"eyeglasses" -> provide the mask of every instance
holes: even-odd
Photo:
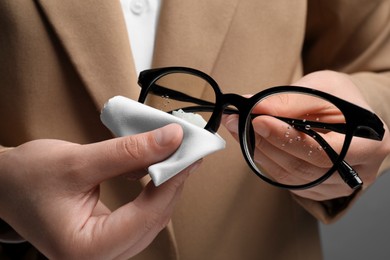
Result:
[[[344,159],[353,137],[365,138],[375,140],[382,140],[384,133],[383,123],[374,113],[332,95],[313,89],[295,86],[282,86],[269,88],[250,97],[245,97],[235,94],[223,94],[218,85],[209,75],[195,69],[183,67],[167,67],[147,70],[140,72],[138,83],[141,87],[141,93],[138,101],[169,113],[180,110],[189,113],[196,113],[201,115],[207,122],[205,129],[215,134],[220,126],[223,114],[238,114],[238,136],[242,152],[249,166],[258,177],[271,184],[282,188],[293,189],[305,189],[320,184],[337,171],[342,178],[353,190],[362,187],[362,182],[357,173]],[[297,170],[299,174],[288,174]]]

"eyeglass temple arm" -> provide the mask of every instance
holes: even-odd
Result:
[[[323,129],[332,131],[344,134],[346,133],[346,123],[326,123],[315,121],[306,120],[289,118],[274,116],[274,117],[279,119],[294,126],[300,126],[314,128],[319,129]],[[353,134],[354,136],[359,137],[380,141],[383,137],[383,132],[379,131],[379,126],[375,129],[367,125],[359,125],[355,130]]]
[[[322,129],[337,132],[342,134],[346,134],[346,123],[326,123],[308,120],[289,118],[277,116],[271,116],[285,122],[293,126],[298,126],[306,128],[308,127],[318,129]],[[359,126],[357,130],[354,132],[354,136],[359,137],[376,140],[382,140],[383,136],[376,131],[372,128],[367,126]],[[186,112],[212,112],[214,107],[214,103],[208,102],[210,104],[201,106],[195,106],[180,108]],[[224,114],[239,114],[238,110],[229,108],[224,109]],[[262,116],[265,114],[252,114],[252,119],[258,116]],[[204,101],[205,103],[208,101]]]
[[[172,99],[180,101],[189,102],[200,105],[201,106],[187,107],[195,112],[202,111],[205,112],[212,112],[212,108],[214,107],[214,103],[201,99],[190,96],[179,91],[177,91],[161,86],[155,83],[151,93],[162,96],[167,96]],[[358,113],[368,112],[371,114],[363,113],[367,115],[360,117],[365,119],[365,124],[357,127],[354,132],[354,136],[370,139],[377,140],[382,140],[384,133],[383,125],[376,115],[362,108],[358,107],[361,111]],[[287,123],[294,125],[302,125],[320,129],[320,128],[329,130],[345,134],[346,129],[344,124],[333,124],[320,122],[274,116],[274,117],[279,119]],[[238,110],[228,108],[224,110],[224,114],[238,114]],[[253,118],[260,115],[252,114]],[[185,108],[181,108],[185,111]],[[197,108],[199,110],[194,110]]]
[[[277,117],[273,116],[273,117],[283,121],[290,124],[289,119],[293,123],[295,129],[304,133],[310,136],[318,142],[334,164],[339,156],[336,152],[317,132],[312,129],[312,126],[308,127],[308,123],[312,121],[308,121],[298,120],[306,124],[295,124],[295,119],[286,118],[282,117]],[[342,160],[337,167],[339,173],[344,182],[352,189],[358,189],[362,187],[363,183],[361,179],[358,175],[356,171],[344,160]],[[338,130],[344,129],[343,124],[326,124],[327,125],[332,125],[326,129],[328,129],[333,131]],[[232,113],[238,113],[233,109],[227,109]],[[324,123],[322,123],[320,127],[324,129]],[[318,126],[318,121],[317,124],[313,124],[314,126]],[[249,151],[252,153],[255,151]],[[336,125],[337,127],[333,126]],[[253,149],[253,147],[250,148]]]
[[[336,152],[317,132],[312,129],[314,128],[325,129],[345,134],[345,124],[333,124],[317,122],[316,121],[300,120],[275,116],[271,116],[292,125],[296,129],[310,136],[318,142],[334,164],[339,156]],[[353,189],[357,189],[364,185],[362,181],[355,170],[344,160],[342,160],[337,167],[339,173],[341,177],[348,186]],[[256,117],[260,115],[252,115]]]
[[[331,146],[319,135],[311,128],[328,130],[344,134],[346,133],[346,124],[335,124],[306,120],[296,119],[283,117],[273,116],[278,119],[292,125],[301,131],[311,136],[317,140],[320,145],[327,149],[324,149],[334,163],[338,156]],[[214,109],[214,103],[193,97],[178,91],[175,91],[155,84],[152,93],[156,95],[165,95],[175,100],[194,103],[201,106],[196,106],[181,108],[187,112],[212,112]],[[357,173],[347,162],[343,160],[338,167],[339,173],[342,178],[353,190],[361,187],[363,183]],[[372,127],[365,125],[360,125],[354,132],[354,136],[377,140],[382,140],[384,131],[383,126],[380,130],[378,126],[377,130]],[[238,110],[229,108],[224,109],[224,114],[239,114]],[[371,113],[371,116],[375,116],[373,119],[376,122],[368,122],[369,124],[378,125],[378,121],[375,115]],[[253,118],[261,115],[252,114]]]
[[[363,182],[354,169],[344,160],[342,160],[338,166],[337,165],[339,174],[344,181],[350,188],[355,189],[362,187],[363,183]],[[310,128],[299,126],[295,126],[296,129],[305,133],[310,136],[318,142],[326,153],[332,161],[334,163],[336,162],[338,155],[332,147],[315,131]]]
[[[282,117],[272,116],[287,123],[291,125],[296,129],[310,136],[318,142],[334,164],[336,162],[338,155],[335,151],[317,132],[313,130],[313,128],[324,129],[333,131],[345,134],[345,124],[332,124],[306,120],[294,119]],[[338,166],[338,171],[341,177],[348,186],[353,189],[357,189],[364,185],[362,181],[355,170],[343,159]]]

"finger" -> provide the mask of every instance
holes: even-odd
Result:
[[[333,164],[332,159],[333,153],[330,149],[330,147],[336,151],[334,156],[337,157],[337,151],[340,151],[344,142],[343,135],[330,133],[324,134],[313,132],[316,136],[311,136],[290,126],[290,125],[275,118],[267,116],[256,117],[252,122],[255,131],[259,136],[256,141],[260,144],[259,148],[266,149],[261,146],[270,143],[284,153],[287,153],[295,157],[308,162],[322,168],[330,168]],[[326,140],[326,143],[331,147],[322,146],[321,139]],[[264,139],[267,140],[267,143],[260,141]]]
[[[310,189],[300,190],[293,190],[292,192],[298,196],[306,198],[317,201],[332,200],[330,199],[345,197],[349,196],[354,193],[355,190],[348,188],[348,186],[344,185],[339,180],[336,184],[335,182],[331,180],[336,176],[334,175],[329,179],[325,181],[325,182]]]
[[[291,185],[295,185],[306,184],[319,178],[327,172],[327,169],[321,168],[313,164],[313,159],[305,157],[314,157],[312,145],[307,142],[302,138],[303,134],[293,129],[289,130],[287,127],[292,128],[285,123],[272,117],[261,117],[257,117],[254,121],[255,130],[261,133],[268,138],[256,137],[256,147],[254,159],[263,174],[275,181]],[[224,116],[223,122],[234,137],[237,137],[238,127],[238,115]],[[291,148],[295,142],[299,143],[303,140],[301,145],[305,146],[306,152],[300,147]],[[333,163],[326,162],[329,169]],[[266,121],[261,124],[262,118]],[[270,120],[270,124],[267,124],[267,119]],[[295,139],[290,139],[295,135]],[[302,154],[293,154],[298,152]]]
[[[298,196],[316,201],[321,201],[328,200],[332,198],[336,198],[340,196],[334,196],[338,190],[334,185],[330,185],[324,183],[322,184],[310,189],[300,190],[296,190],[290,191],[293,193]]]
[[[267,116],[257,116],[252,122],[254,130],[259,134],[256,138],[256,142],[260,142],[264,137],[279,150],[285,153],[288,153],[296,157],[321,167],[326,167],[330,168],[333,164],[328,153],[324,151],[324,147],[319,142],[319,138],[316,140],[312,137],[296,129],[284,122],[273,117]],[[322,134],[316,133],[318,137],[326,138],[326,142],[336,151],[340,151],[344,141],[344,135],[333,133]],[[238,115],[223,116],[223,122],[226,127],[237,140],[238,133]]]
[[[116,255],[123,259],[128,258],[139,252],[147,246],[168,223],[173,211],[173,209],[181,193],[185,181],[189,175],[189,173],[193,171],[201,164],[198,162],[158,187],[154,187],[153,183],[149,183],[138,197],[134,201],[123,206],[115,211],[101,223],[103,225],[93,225],[92,229],[83,230],[95,234],[95,239],[94,243],[110,250],[116,250]]]
[[[266,153],[259,149],[256,150],[255,159],[259,164],[262,172],[267,177],[277,182],[288,185],[302,185],[310,183],[317,180],[326,174],[331,168],[321,168],[311,164],[298,158],[293,157],[282,151],[275,151],[276,148],[270,144],[265,144],[262,146],[266,149]],[[347,196],[351,194],[353,190],[349,188],[349,186],[345,184],[337,170],[327,178],[325,182],[310,189],[310,192],[304,191],[295,192],[301,196],[318,200],[321,198],[334,198],[340,196]],[[359,172],[360,168],[356,166],[354,168]]]
[[[234,115],[223,115],[222,118],[222,122],[231,133],[238,134],[238,125],[239,119],[238,115],[232,114]]]
[[[260,100],[254,107],[251,113],[256,114],[264,114],[287,117],[298,118],[308,115],[318,117],[323,116],[323,112],[328,110],[329,103],[317,97],[300,93],[287,93],[279,93],[276,95],[270,95],[265,98]],[[292,90],[295,87],[291,87]]]
[[[324,175],[326,171],[319,170],[318,168],[306,163],[301,165],[298,164],[299,168],[293,169],[299,160],[300,159],[293,160],[291,165],[286,164],[282,164],[283,160],[276,162],[267,156],[269,153],[265,154],[258,154],[261,158],[261,168],[263,173],[267,173],[267,177],[276,182],[288,185],[302,185],[307,184],[318,179]],[[353,191],[344,183],[336,170],[324,183],[308,189],[294,191],[292,192],[302,197],[309,198],[317,201],[350,195]],[[261,153],[259,150],[257,153]]]
[[[222,118],[222,122],[223,124],[230,133],[235,139],[237,141],[239,141],[238,132],[239,132],[238,127],[239,118],[238,115],[227,115],[229,116],[224,115]]]
[[[325,171],[298,158],[292,156],[288,154],[281,151],[274,151],[278,149],[271,145],[264,145],[270,148],[264,152],[260,149],[256,149],[255,154],[255,158],[256,164],[264,176],[279,183],[290,185],[301,185],[309,183],[321,177],[326,171]]]
[[[72,158],[76,163],[80,168],[75,170],[83,175],[85,179],[92,184],[96,184],[112,177],[127,173],[144,169],[150,165],[163,160],[173,153],[179,147],[183,134],[182,128],[176,124],[171,124],[153,131],[131,136],[122,137],[88,145],[79,146]]]

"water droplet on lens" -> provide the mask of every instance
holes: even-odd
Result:
[[[168,106],[170,102],[169,97],[168,95],[162,95],[161,97],[163,100],[163,107],[167,107]]]
[[[311,151],[309,151],[308,154],[308,156],[311,156],[313,152]]]
[[[301,137],[299,136],[294,139],[298,142],[301,141]]]
[[[290,135],[290,133],[288,132],[287,133],[286,131],[285,136],[287,139]]]

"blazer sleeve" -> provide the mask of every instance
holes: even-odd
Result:
[[[390,127],[390,1],[382,0],[365,1],[359,0],[352,1],[346,0],[336,1],[318,0],[316,1],[308,1],[306,34],[302,56],[304,73],[327,69],[345,73],[351,76],[352,80],[360,90],[377,115]],[[321,202],[314,201],[294,196],[297,201],[316,217],[325,223],[333,222],[343,215],[351,205],[362,193],[366,187],[364,189],[354,193],[352,196]],[[384,161],[379,171],[378,176],[390,167],[390,157],[388,156]]]

